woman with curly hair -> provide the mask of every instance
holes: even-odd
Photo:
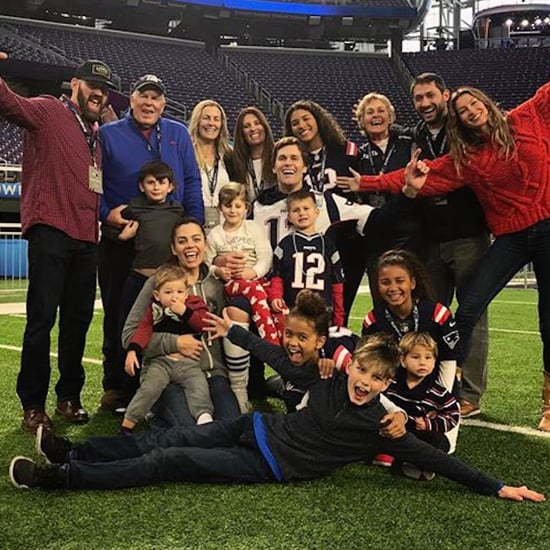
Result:
[[[218,196],[219,189],[233,179],[232,160],[232,152],[228,140],[228,131],[226,115],[221,105],[214,100],[206,99],[196,104],[192,112],[189,123],[189,130],[201,176],[202,192],[205,211],[205,226],[207,230],[219,224]]]
[[[350,167],[356,167],[358,149],[356,144],[347,140],[340,126],[331,113],[317,103],[309,100],[300,100],[291,105],[285,114],[285,135],[297,137],[309,155],[307,171],[304,182],[316,191],[333,190],[340,194],[336,184],[337,175],[348,175]],[[358,288],[364,273],[364,265],[356,261],[358,250],[365,250],[363,238],[357,235],[352,227],[355,222],[345,222],[332,229],[328,234],[335,242],[341,257],[346,279],[344,286],[344,306],[346,323]]]
[[[248,199],[252,204],[262,190],[275,186],[275,179],[272,169],[272,156],[274,141],[271,128],[263,112],[258,107],[250,106],[244,108],[239,112],[234,129],[233,140],[233,164],[235,181],[246,184],[247,188]]]
[[[295,136],[302,144],[309,154],[308,176],[310,185],[314,190],[321,191],[335,186],[336,175],[347,174],[349,166],[354,166],[357,154],[357,147],[355,143],[347,140],[339,124],[330,112],[317,103],[309,100],[300,100],[291,105],[285,114],[285,136]]]
[[[543,344],[543,415],[538,427],[542,431],[550,431],[550,146],[550,82],[542,86],[533,97],[507,113],[502,112],[492,100],[478,89],[466,86],[458,88],[451,96],[447,134],[450,141],[450,153],[431,162],[418,161],[420,150],[414,154],[406,169],[373,177],[363,177],[355,173],[353,178],[340,178],[339,183],[346,189],[366,191],[379,190],[404,191],[412,196],[418,192],[422,195],[441,195],[467,185],[475,192],[485,213],[488,225],[495,238],[489,250],[483,258],[470,284],[469,291],[460,304],[456,316],[463,348],[466,352],[475,323],[488,305],[519,269],[529,262],[533,263],[538,289],[538,305],[540,332]]]

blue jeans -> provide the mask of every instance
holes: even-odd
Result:
[[[20,370],[17,382],[17,392],[24,409],[33,408],[44,408],[48,391],[51,371],[50,360],[50,333],[55,323],[58,307],[59,311],[58,359],[59,379],[55,388],[58,400],[72,400],[79,399],[85,378],[82,360],[88,328],[92,319],[96,285],[97,245],[74,239],[58,229],[45,225],[35,225],[27,232],[28,246],[29,282],[26,307],[27,318],[23,341]]]
[[[134,435],[104,438],[92,438],[85,441],[74,450],[74,459],[67,465],[67,489],[113,489],[142,486],[168,481],[223,482],[242,482],[253,483],[275,481],[269,467],[255,445],[251,415],[243,415],[231,421],[217,422],[185,428],[176,427],[165,430],[155,430]]]
[[[430,275],[431,282],[438,300],[446,305],[450,306],[455,295],[459,305],[461,305],[468,291],[471,280],[478,271],[478,265],[490,246],[489,234],[483,233],[473,237],[456,239],[443,242],[433,242],[428,246],[426,266]],[[460,396],[470,402],[478,404],[487,387],[488,329],[488,314],[486,309],[476,324],[473,332],[470,352],[461,366],[463,370],[462,386],[460,390]]]
[[[539,328],[543,345],[543,364],[545,372],[550,372],[550,217],[522,231],[497,237],[480,263],[475,276],[470,283],[468,292],[460,304],[455,318],[460,331],[462,348],[466,357],[469,350],[472,332],[477,321],[488,305],[513,276],[528,262],[533,263],[538,289]]]
[[[193,426],[197,423],[190,413],[184,391],[180,386],[170,383],[165,389],[153,409],[155,414],[153,427],[158,428]],[[240,416],[240,410],[234,394],[227,379],[221,376],[215,376],[207,379],[210,392],[210,397],[214,406],[214,417],[218,420],[232,420]]]

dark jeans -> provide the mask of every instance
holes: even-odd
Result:
[[[483,233],[474,237],[457,239],[444,242],[431,242],[428,247],[427,260],[426,264],[437,299],[445,305],[450,306],[456,293],[456,298],[460,306],[467,294],[472,279],[478,271],[479,263],[490,247],[490,239],[488,234]],[[488,314],[486,309],[476,324],[473,332],[469,355],[462,361],[463,375],[460,396],[470,402],[479,404],[481,396],[485,393],[487,384],[488,332]]]
[[[539,328],[543,344],[543,364],[546,372],[550,372],[550,217],[522,231],[497,237],[479,264],[475,277],[471,281],[468,291],[459,306],[456,317],[461,337],[461,344],[465,357],[468,353],[472,333],[478,320],[488,305],[512,277],[528,262],[533,263],[538,289]]]
[[[123,391],[125,382],[124,363],[125,354],[122,348],[119,321],[120,302],[124,284],[130,272],[134,254],[133,241],[119,242],[103,237],[99,245],[99,254],[98,277],[104,313],[103,330],[103,389]]]
[[[59,308],[58,364],[60,376],[55,389],[59,400],[79,399],[85,378],[82,360],[88,328],[92,319],[96,284],[97,244],[76,240],[56,228],[38,224],[29,230],[26,236],[29,242],[28,249],[29,281],[27,296],[27,318],[23,341],[21,367],[17,382],[17,392],[24,409],[45,406],[51,373],[50,358],[50,334],[56,319],[57,309]]]
[[[68,489],[111,489],[141,486],[168,481],[225,482],[262,482],[275,481],[268,465],[254,443],[251,415],[243,415],[231,421],[217,422],[191,427],[176,427],[166,430],[155,430],[130,436],[88,439],[75,449],[75,459],[69,463],[67,475]]]
[[[197,423],[190,413],[184,391],[180,386],[171,383],[165,389],[153,409],[155,415],[153,426],[161,428],[174,427],[194,426]],[[210,392],[210,397],[214,406],[214,417],[218,420],[232,420],[240,416],[240,410],[234,394],[227,379],[221,376],[215,376],[207,379]]]

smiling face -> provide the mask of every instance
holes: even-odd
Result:
[[[155,299],[163,308],[169,308],[173,300],[177,300],[184,303],[188,295],[186,282],[182,279],[176,279],[178,280],[168,281],[161,285],[158,289],[153,291],[153,295]]]
[[[152,175],[147,175],[139,184],[139,188],[144,194],[147,200],[151,203],[164,203],[166,200],[168,195],[174,190],[174,186],[170,180],[166,177],[158,179]]]
[[[349,399],[354,405],[361,406],[369,403],[378,395],[387,389],[392,379],[383,376],[380,372],[376,365],[362,364],[355,360],[347,367],[348,380],[347,383],[348,395]]]
[[[489,112],[485,104],[480,100],[474,96],[468,93],[463,93],[462,95],[458,96],[454,102],[454,107],[457,115],[461,123],[466,127],[480,133],[486,133],[488,130],[488,126]]]
[[[145,129],[151,128],[155,126],[163,113],[166,103],[165,97],[157,88],[152,88],[133,92],[130,97],[130,107],[132,111],[132,115],[135,121],[140,128]]]
[[[388,108],[388,105],[380,99],[373,99],[364,108],[362,119],[362,126],[369,137],[373,139],[382,139],[388,136],[389,132],[389,128],[393,121],[393,115]]]
[[[433,351],[426,347],[421,345],[415,345],[410,351],[403,356],[402,363],[407,372],[407,378],[410,380],[417,381],[422,379],[432,373],[435,367],[436,359]]]
[[[177,257],[179,265],[187,272],[197,274],[201,264],[204,260],[206,245],[205,237],[201,227],[194,223],[189,223],[179,226],[175,229],[171,247],[172,254]]]
[[[428,126],[436,128],[443,126],[448,110],[448,102],[450,95],[449,90],[440,91],[435,82],[416,84],[412,90],[413,102],[415,110]]]
[[[284,193],[288,193],[300,189],[303,184],[303,177],[307,170],[302,153],[298,145],[294,144],[290,144],[282,147],[278,150],[274,161],[273,172],[275,174],[279,188]]]
[[[71,99],[79,108],[83,119],[89,123],[93,123],[99,120],[101,113],[107,104],[108,98],[108,88],[101,84],[73,78],[71,81]]]
[[[247,205],[243,199],[239,198],[236,198],[228,203],[220,204],[220,209],[225,221],[224,228],[238,228],[242,225],[247,213]]]
[[[413,305],[413,298],[412,293],[416,286],[416,280],[410,276],[409,272],[399,265],[386,265],[379,270],[378,277],[378,290],[381,297],[387,304],[392,311],[403,318],[411,313]]]
[[[210,105],[203,108],[200,117],[198,125],[198,137],[204,142],[215,142],[219,136],[223,121],[221,112],[219,108],[213,105]]]
[[[244,116],[242,122],[242,132],[245,142],[251,147],[263,145],[266,138],[266,132],[264,127],[256,115],[249,113]]]
[[[313,151],[322,147],[323,145],[322,139],[320,135],[317,121],[311,112],[304,109],[297,109],[290,115],[290,125],[292,134],[304,144],[308,151]]]
[[[295,366],[300,366],[308,362],[317,361],[319,357],[319,351],[326,342],[326,337],[318,335],[310,321],[298,315],[290,314],[287,319],[283,336],[283,346],[287,353],[290,362]]]
[[[288,208],[288,220],[295,228],[306,233],[315,232],[315,224],[320,212],[315,202],[312,198],[305,198],[307,199],[292,200]]]

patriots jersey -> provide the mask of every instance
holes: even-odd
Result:
[[[316,222],[316,230],[323,235],[329,227],[340,222],[350,220],[356,220],[356,230],[360,235],[364,235],[365,227],[370,216],[374,209],[373,207],[352,202],[343,197],[328,191],[323,192],[315,192],[316,201],[320,214]],[[270,188],[260,194],[253,207],[253,219],[265,228],[266,234],[274,250],[283,237],[289,234],[292,228],[287,219],[288,212],[286,203],[287,195],[276,188]]]
[[[425,332],[429,333],[438,345],[438,361],[454,360],[461,364],[461,356],[459,342],[460,338],[456,323],[450,310],[441,303],[425,298],[418,301],[418,326],[415,328],[412,314],[405,320],[398,319],[391,313],[385,304],[381,304],[366,315],[364,319],[362,332],[363,336],[381,332],[395,335],[398,340],[400,336],[393,327],[407,323],[407,328],[401,332],[414,331]]]
[[[327,304],[332,305],[333,301],[332,284],[343,283],[344,277],[339,254],[332,242],[319,233],[308,235],[298,231],[294,231],[282,239],[275,249],[273,263],[273,277],[279,277],[283,282],[284,293],[283,297],[288,307],[294,306],[298,292],[303,289],[309,289],[319,293]]]

